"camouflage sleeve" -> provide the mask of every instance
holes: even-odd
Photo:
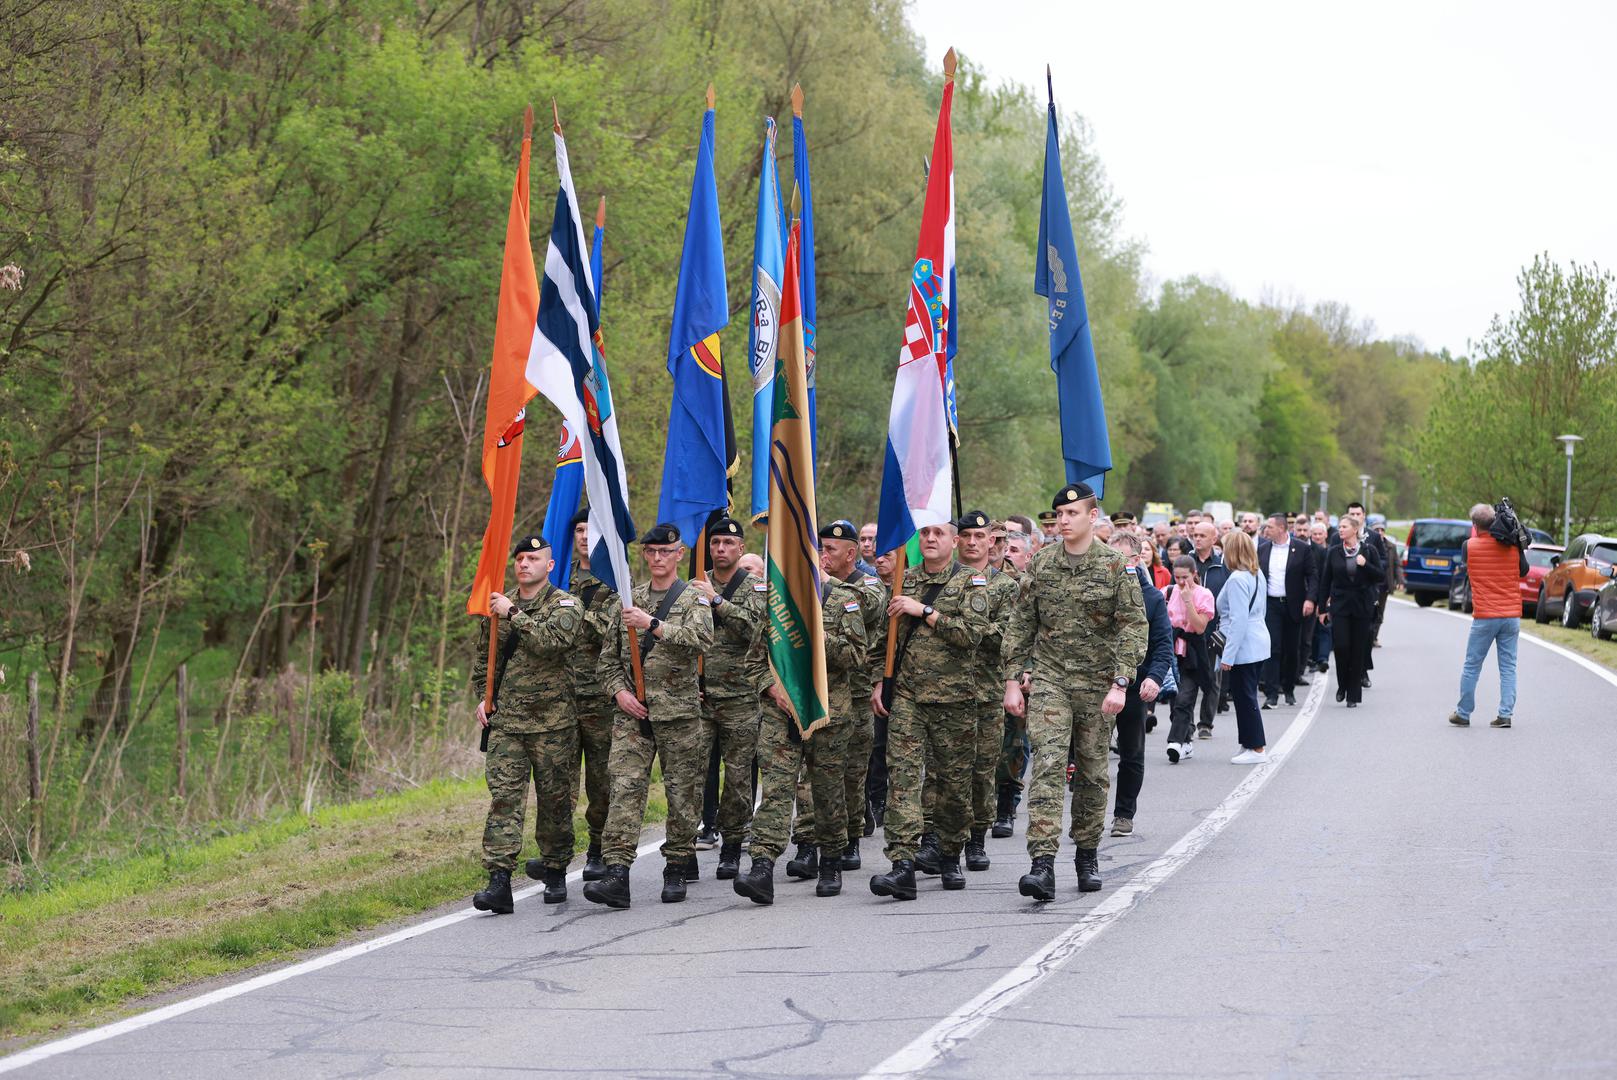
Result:
[[[968,584],[961,591],[958,612],[946,614],[940,610],[933,628],[935,633],[948,644],[963,650],[973,650],[980,644],[988,628],[989,619],[988,615],[989,607],[986,586]]]
[[[709,605],[693,592],[687,591],[680,598],[662,625],[661,642],[705,652],[712,646],[714,635],[714,626]]]
[[[538,654],[562,652],[571,647],[577,638],[581,621],[575,601],[568,597],[567,602],[547,604],[537,614],[515,610],[510,617],[512,627],[520,633],[519,646],[525,653]]]
[[[1010,607],[1009,616],[1002,634],[1001,651],[1002,677],[1008,682],[1017,679],[1031,667],[1033,647],[1038,620],[1037,596],[1032,584],[1032,569],[1024,576],[1019,594]]]
[[[1007,578],[999,576],[990,579],[989,592],[989,623],[982,639],[982,648],[996,658],[1000,655],[1005,631],[1017,594],[1017,587]]]
[[[1138,580],[1134,573],[1125,569],[1119,572],[1118,586],[1114,594],[1114,656],[1110,677],[1133,680],[1146,655],[1149,638],[1149,625],[1145,612],[1143,598]]]
[[[478,640],[471,669],[472,686],[480,698],[486,686],[489,644],[490,622],[489,618],[480,618]]]
[[[827,665],[832,671],[845,672],[857,667],[864,656],[865,637],[861,599],[852,589],[833,589],[827,600],[825,647]]]
[[[597,667],[597,677],[607,698],[612,700],[620,691],[632,691],[632,678],[628,666],[628,656],[623,652],[625,636],[622,632],[621,603],[614,598],[605,605],[602,644]]]
[[[732,599],[712,607],[711,616],[715,638],[739,646],[747,646],[755,642],[762,628],[765,616],[765,594],[755,591],[749,582],[737,590]]]

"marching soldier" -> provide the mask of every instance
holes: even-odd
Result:
[[[773,679],[764,702],[758,745],[762,798],[753,819],[749,870],[734,880],[735,892],[765,906],[773,902],[773,868],[787,841],[799,773],[806,769],[814,812],[813,829],[818,848],[816,897],[831,897],[841,892],[841,854],[847,847],[849,814],[845,805],[846,763],[852,707],[850,688],[866,652],[861,589],[828,575],[822,578],[821,597],[830,712],[830,720],[806,740],[800,737],[798,723],[789,710],[789,698]]]
[[[588,830],[588,847],[582,875],[584,882],[599,880],[604,874],[601,839],[607,816],[610,788],[608,769],[614,705],[602,689],[598,673],[599,653],[620,604],[617,594],[592,574],[587,533],[587,510],[580,510],[573,520],[573,551],[575,563],[568,590],[578,601],[581,623],[575,648],[568,653],[566,665],[572,682],[573,699],[583,760],[582,780],[587,801],[585,816]],[[526,872],[535,877],[536,860],[529,860]],[[576,778],[571,789],[577,790]]]
[[[985,846],[986,834],[997,818],[996,779],[1007,720],[1003,704],[1003,682],[1001,676],[1001,647],[1003,631],[1021,591],[1015,578],[990,567],[992,549],[1001,546],[1002,531],[990,535],[987,515],[979,510],[969,512],[959,523],[959,561],[986,578],[989,604],[989,625],[974,656],[978,718],[972,785],[972,827],[965,853],[966,869],[974,871],[988,870],[990,863]]]
[[[573,855],[572,792],[579,749],[565,660],[576,639],[581,622],[576,599],[551,585],[546,578],[554,564],[548,543],[538,534],[520,540],[513,551],[518,590],[514,600],[498,592],[490,595],[490,610],[505,623],[496,661],[493,714],[481,700],[475,714],[487,733],[485,769],[491,799],[483,841],[483,864],[489,872],[489,884],[472,898],[475,909],[504,914],[514,910],[510,879],[522,841],[523,821],[530,773],[536,790],[535,835],[546,904],[566,900],[565,870]],[[472,671],[474,686],[486,686],[490,623],[484,620]]]
[[[1026,715],[1034,751],[1027,838],[1033,868],[1019,880],[1020,894],[1044,901],[1054,899],[1054,855],[1057,849],[1069,746],[1077,763],[1073,786],[1071,838],[1077,849],[1075,861],[1081,892],[1101,889],[1097,850],[1104,823],[1109,785],[1108,756],[1114,722],[1147,647],[1147,625],[1138,578],[1128,570],[1123,555],[1096,541],[1096,498],[1088,484],[1066,484],[1052,499],[1062,540],[1039,551],[1028,567],[1022,596],[1013,611],[1003,644],[1004,708],[1013,714]]]
[[[605,876],[584,886],[585,899],[616,908],[630,907],[629,874],[646,808],[653,756],[660,758],[668,806],[662,898],[666,904],[686,899],[685,871],[699,819],[705,762],[700,755],[702,721],[696,660],[713,645],[713,625],[708,598],[677,576],[679,560],[684,550],[677,527],[659,523],[640,539],[650,578],[634,587],[631,603],[619,609],[603,642],[598,672],[603,688],[616,704],[610,759],[611,792],[603,843]],[[643,668],[645,701],[635,696],[629,629],[635,630]]]
[[[729,880],[737,875],[741,846],[754,806],[752,776],[760,719],[759,690],[767,667],[759,644],[766,620],[765,599],[767,583],[737,567],[744,548],[742,524],[727,516],[717,520],[709,529],[710,571],[706,580],[694,579],[689,585],[709,602],[713,625],[713,645],[704,656],[700,760],[705,768],[716,741],[723,763],[723,789],[719,800],[717,824],[722,840],[716,877]]]
[[[945,890],[965,888],[959,860],[971,825],[970,793],[977,717],[971,660],[989,625],[989,604],[985,578],[953,560],[955,525],[951,522],[919,529],[922,565],[905,570],[902,594],[890,600],[888,616],[900,616],[891,708],[884,704],[882,687],[872,693],[872,709],[888,718],[887,761],[890,788],[885,823],[890,872],[874,876],[869,884],[874,894],[909,901],[916,896],[914,861],[923,824],[923,775],[932,764],[937,783],[933,824],[939,836],[939,868]]]

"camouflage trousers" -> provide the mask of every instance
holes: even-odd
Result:
[[[575,767],[573,781],[569,788],[574,792],[575,804],[580,783],[587,802],[585,816],[588,828],[589,842],[592,846],[600,843],[607,817],[610,793],[609,759],[614,708],[604,696],[575,696],[579,743],[582,753],[582,768]]]
[[[946,856],[958,856],[967,840],[971,824],[971,789],[979,708],[973,703],[921,703],[902,693],[895,696],[888,723],[887,761],[889,776],[889,792],[884,827],[887,839],[886,854],[890,860],[913,859],[924,822],[924,782],[930,777],[936,784],[929,828],[938,834],[941,852]]]
[[[1052,686],[1035,677],[1028,699],[1027,720],[1033,751],[1033,765],[1028,797],[1027,847],[1031,857],[1057,854],[1063,809],[1065,776],[1070,750],[1076,764],[1071,800],[1072,824],[1068,836],[1078,848],[1097,848],[1103,831],[1109,791],[1109,750],[1115,718],[1100,712],[1107,688]]]
[[[779,859],[788,839],[800,770],[806,772],[813,805],[817,812],[811,841],[828,851],[841,852],[847,845],[844,778],[849,726],[836,720],[802,741],[791,739],[789,732],[796,722],[772,701],[764,700],[758,742],[761,800],[753,817],[750,853],[754,858]]]
[[[490,731],[485,763],[486,779],[491,799],[483,840],[483,866],[489,870],[513,871],[521,848],[526,800],[530,775],[536,792],[535,835],[540,857],[548,868],[565,868],[572,858],[574,847],[572,812],[573,765],[578,755],[576,727],[549,733],[509,733],[496,727]]]
[[[756,694],[739,697],[707,698],[703,701],[700,758],[705,767],[717,739],[723,764],[723,784],[719,800],[716,826],[726,841],[740,842],[745,834],[754,809],[753,764],[757,754],[761,704]]]
[[[837,722],[847,727],[844,775],[844,802],[848,818],[847,842],[851,843],[864,834],[865,785],[874,744],[874,716],[868,712],[868,705],[862,722],[855,719],[844,720],[839,717]],[[799,772],[796,788],[797,814],[791,837],[792,844],[815,843],[815,806],[807,767]]]
[[[1023,777],[1027,769],[1030,751],[1026,725],[1020,718],[1005,714],[1000,754],[996,775],[996,786],[998,790],[1010,792],[1013,806],[1020,804],[1023,790]]]
[[[991,705],[977,704],[982,716],[977,723],[974,741],[970,793],[970,824],[972,829],[986,829],[992,825],[997,807],[995,776],[999,761],[1003,731],[1003,708],[996,703]],[[937,787],[934,754],[929,752],[928,767],[923,794],[923,832],[932,832],[937,796]]]
[[[642,735],[639,721],[616,711],[609,762],[610,784],[609,808],[603,839],[603,861],[609,865],[632,866],[646,811],[653,757],[660,759],[668,811],[666,837],[660,851],[669,862],[682,862],[693,853],[693,841],[699,824],[706,759],[700,756],[701,719],[695,718],[654,722],[652,739]]]

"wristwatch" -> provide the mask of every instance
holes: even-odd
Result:
[[[648,627],[648,632],[653,633],[662,625],[662,620],[654,616],[653,616]]]
[[[1131,680],[1125,677],[1115,677],[1113,680],[1113,686],[1126,690],[1130,686]]]
[[[922,615],[923,619],[931,617],[935,612],[935,608],[929,605],[923,605]]]

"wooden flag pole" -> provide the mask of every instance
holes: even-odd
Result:
[[[895,676],[895,665],[897,641],[897,634],[900,616],[892,615],[889,620],[885,661],[885,678],[890,679]],[[898,547],[894,552],[895,566],[892,598],[897,599],[903,596],[903,579],[907,564],[907,543]]]
[[[795,83],[792,88],[790,93],[790,97],[793,115],[800,120],[803,116],[803,109],[804,95],[800,83]]]

